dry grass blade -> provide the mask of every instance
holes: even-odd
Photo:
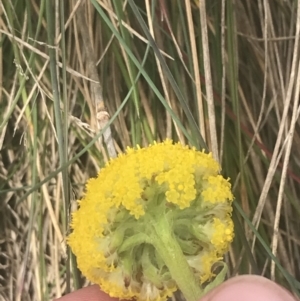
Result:
[[[221,15],[221,51],[222,71],[222,80],[221,87],[222,85],[221,96],[221,105],[222,109],[221,118],[221,126],[220,149],[220,162],[222,162],[223,158],[224,143],[225,125],[225,107],[226,87],[226,60],[225,39],[225,8],[226,8],[225,4],[225,0],[222,0]]]
[[[274,225],[274,234],[272,242],[272,253],[276,256],[277,252],[279,231],[279,226],[284,198],[284,191],[286,184],[288,166],[290,159],[292,146],[294,138],[296,124],[299,119],[299,108],[300,86],[300,63],[298,60],[298,65],[295,78],[295,82],[294,91],[292,116],[289,127],[288,132],[282,146],[285,150],[283,165],[280,184],[279,188]],[[271,269],[271,279],[275,279],[275,270],[276,266],[274,262],[272,262]],[[298,5],[297,22],[297,26],[300,27],[300,9]]]
[[[9,33],[5,31],[0,29],[0,33],[2,33],[14,39],[11,41],[16,41],[20,43],[20,45],[27,47],[30,50],[44,58],[48,61],[49,60],[49,56],[45,53],[39,50],[35,47],[34,47],[25,41],[17,37],[16,37]],[[96,83],[99,83],[85,76],[73,69],[67,66],[67,68],[66,68],[69,73],[89,81]],[[62,67],[62,66],[61,62],[57,62],[58,67]],[[50,48],[52,46],[49,46],[45,43],[43,44]]]
[[[162,68],[158,59],[155,56],[155,60],[158,68],[158,72],[160,77],[164,93],[164,95],[168,104],[169,104],[170,108],[172,108],[172,103],[171,105],[170,97],[167,81],[163,73]],[[149,27],[150,33],[152,34],[154,41],[155,39],[153,21],[151,13],[150,4],[149,0],[146,0],[146,9]],[[170,114],[167,113],[166,120],[166,138],[172,139],[172,120]],[[180,141],[184,143],[183,135],[182,134],[179,129],[175,122],[174,125],[175,129]],[[160,36],[159,39],[159,44],[163,42]]]
[[[215,159],[219,160],[218,142],[216,126],[215,109],[213,93],[213,89],[211,71],[210,55],[208,41],[207,23],[206,12],[206,8],[205,1],[200,1],[199,9],[200,13],[202,39],[203,55],[205,75],[206,93],[208,109],[209,132],[210,136],[211,146],[211,150]]]
[[[198,118],[199,118],[198,122],[200,127],[200,131],[203,138],[206,142],[205,121],[204,109],[203,106],[202,93],[200,77],[199,63],[196,45],[195,37],[195,33],[192,15],[191,5],[191,1],[190,0],[186,0],[185,3],[189,33],[190,42],[191,46],[192,56],[194,71],[195,84],[196,88],[196,92],[198,108]]]
[[[299,57],[299,48],[300,26],[300,9],[298,5],[297,14],[296,33],[296,37],[294,49],[293,54],[293,60],[291,72],[289,79],[284,106],[280,122],[280,126],[278,131],[276,143],[274,148],[272,157],[268,171],[260,197],[254,217],[252,222],[257,226],[266,200],[267,194],[270,188],[280,157],[278,157],[281,147],[283,147],[282,143],[284,131],[286,124],[287,116],[295,84],[296,74]]]
[[[109,119],[109,114],[105,107],[103,96],[102,88],[99,77],[96,67],[96,60],[92,46],[89,33],[90,31],[88,28],[86,21],[86,15],[84,10],[85,4],[84,2],[77,13],[78,19],[78,28],[80,29],[84,47],[85,51],[85,56],[87,67],[87,69],[90,74],[90,77],[96,82],[91,82],[91,95],[95,106],[92,111],[95,112],[98,127],[99,131],[105,128]],[[106,145],[108,153],[110,158],[115,158],[117,154],[115,148],[110,127],[107,127],[103,134],[104,141]]]

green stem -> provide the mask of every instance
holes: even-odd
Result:
[[[172,277],[175,281],[187,301],[198,301],[202,295],[203,291],[201,289],[199,281],[197,281],[176,239],[173,234],[169,221],[164,214],[159,214],[154,217],[152,224],[152,229],[150,236],[153,244],[156,250],[163,260],[168,268]]]

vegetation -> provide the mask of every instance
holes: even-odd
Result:
[[[69,232],[69,212],[76,210],[76,200],[82,197],[87,179],[94,176],[110,157],[125,150],[127,146],[145,145],[168,138],[211,151],[222,166],[222,174],[231,179],[235,198],[234,205],[235,239],[226,257],[230,277],[238,274],[257,273],[276,281],[295,293],[300,295],[300,255],[299,150],[300,146],[299,109],[300,70],[299,66],[300,9],[297,1],[265,0],[250,1],[218,0],[204,1],[178,0],[128,1],[110,0],[72,1],[30,0],[24,1],[9,0],[0,2],[0,245],[0,300],[51,300],[88,283],[79,275],[74,258],[66,247],[65,239]]]

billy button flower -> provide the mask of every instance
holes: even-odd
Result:
[[[196,301],[206,291],[223,280],[226,268],[222,258],[233,238],[233,225],[231,217],[233,195],[230,190],[230,183],[219,174],[220,166],[210,155],[168,140],[145,148],[127,149],[126,153],[111,161],[102,169],[97,178],[88,180],[85,197],[79,203],[80,209],[73,214],[71,226],[73,230],[67,241],[77,258],[78,267],[89,280],[100,285],[103,290],[113,297],[124,299],[135,298],[139,300],[164,300],[179,289],[188,301]],[[223,271],[215,277],[212,266],[223,265]]]

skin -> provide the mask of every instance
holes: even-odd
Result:
[[[211,291],[198,301],[254,301],[299,301],[299,299],[295,298],[292,294],[285,289],[271,281],[263,277],[254,275],[245,275],[232,278],[222,284]],[[118,299],[109,297],[108,295],[100,290],[99,286],[95,285],[91,285],[53,301],[117,301]]]

